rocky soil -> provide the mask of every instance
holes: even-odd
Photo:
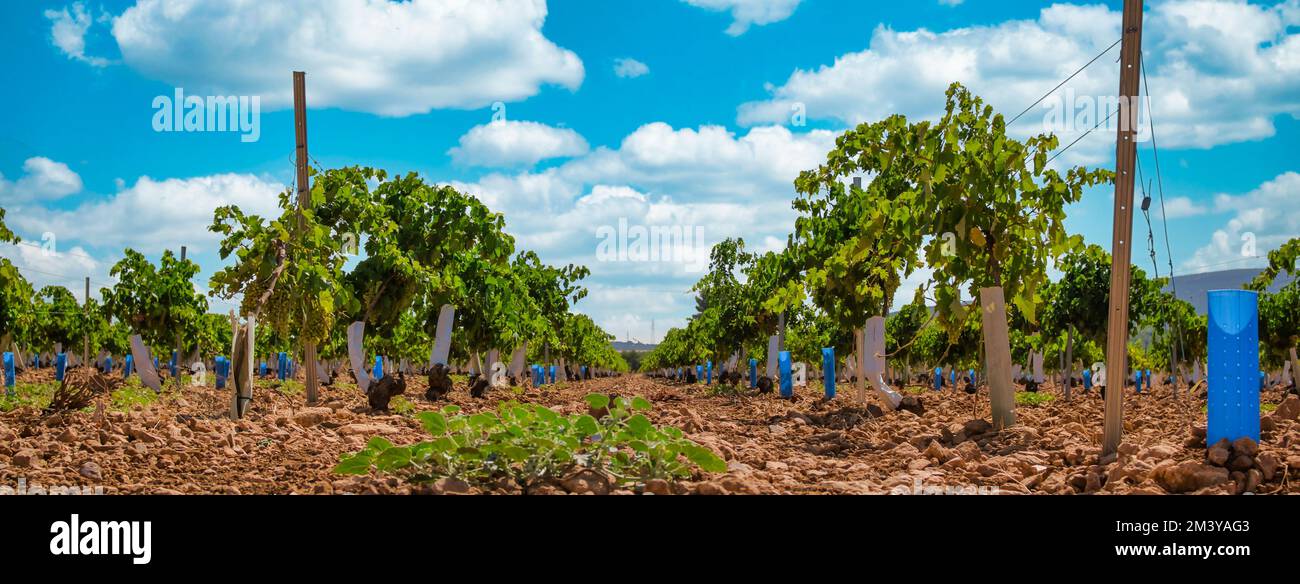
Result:
[[[425,380],[412,377],[403,398],[417,411],[454,403],[469,411],[492,408],[506,398],[540,403],[563,413],[586,412],[582,397],[593,392],[645,397],[654,403],[653,422],[675,425],[728,460],[730,470],[671,485],[655,481],[637,490],[662,494],[856,494],[879,493],[1193,494],[1300,493],[1300,481],[1290,471],[1300,467],[1300,398],[1269,390],[1260,401],[1277,409],[1262,419],[1262,440],[1205,445],[1203,398],[1176,396],[1167,388],[1125,397],[1125,438],[1118,455],[1100,457],[1103,402],[1094,394],[1077,395],[1068,403],[1050,386],[1042,390],[1057,397],[1052,403],[1017,407],[1018,425],[1002,432],[991,431],[986,390],[976,395],[908,388],[924,407],[888,413],[852,402],[853,388],[841,385],[838,399],[823,403],[818,387],[796,388],[796,401],[715,391],[711,388],[632,376],[570,383],[525,391],[490,390],[486,399],[471,399],[465,382],[458,382],[448,398],[436,404],[424,400]],[[120,411],[102,394],[81,411],[47,414],[27,406],[0,415],[0,487],[77,485],[100,486],[109,494],[178,493],[477,493],[479,489],[455,480],[413,487],[387,477],[341,477],[330,472],[340,455],[359,450],[370,437],[381,435],[400,445],[426,438],[413,413],[376,413],[353,384],[322,387],[320,406],[307,407],[302,393],[285,393],[269,382],[261,382],[247,418],[236,422],[225,418],[230,394],[207,386],[168,390],[157,402]],[[581,473],[540,492],[607,492],[605,481]],[[49,371],[23,372],[20,382],[42,381]],[[501,485],[489,492],[516,493],[513,485]]]

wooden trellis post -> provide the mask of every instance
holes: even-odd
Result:
[[[1127,350],[1130,291],[1131,244],[1133,220],[1134,176],[1136,160],[1136,138],[1141,57],[1141,41],[1143,10],[1143,0],[1125,0],[1123,9],[1119,99],[1120,112],[1116,143],[1116,167],[1112,248],[1112,267],[1109,300],[1106,358],[1106,384],[1109,390],[1106,394],[1102,454],[1107,455],[1116,452],[1121,442],[1123,430],[1123,391],[1127,368]]]
[[[293,79],[296,147],[297,188],[299,213],[298,218],[299,229],[303,227],[305,209],[310,205],[310,190],[308,166],[306,105],[305,88],[305,72],[293,72]],[[316,365],[317,347],[315,342],[304,341],[304,359],[307,364],[305,371],[306,399],[308,404],[314,405],[318,399],[319,379]]]
[[[89,331],[89,322],[92,317],[89,311],[90,277],[85,277],[85,295],[83,304],[87,325],[86,330]],[[84,334],[84,338],[83,357],[81,365],[84,367],[90,365],[89,354],[90,343],[89,334]]]
[[[176,333],[175,350],[174,357],[176,364],[176,370],[173,383],[174,387],[179,391],[181,388],[181,380],[182,364],[181,360],[182,342],[182,333],[179,327]],[[182,264],[186,261],[187,253],[187,246],[181,246],[181,250],[180,259]]]

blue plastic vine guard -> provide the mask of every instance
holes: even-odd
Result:
[[[780,381],[780,396],[787,398],[792,397],[793,391],[791,368],[791,357],[789,351],[781,351],[778,355],[778,361]]]
[[[557,365],[549,365],[549,383],[554,384],[556,381],[556,377]]]
[[[1214,290],[1207,293],[1209,312],[1207,334],[1208,355],[1207,364],[1207,444],[1212,445],[1225,438],[1232,441],[1244,436],[1258,442],[1260,430],[1258,375],[1259,369],[1258,336],[1258,293],[1246,290]]]
[[[1082,373],[1083,385],[1085,390],[1090,390],[1092,387],[1092,373],[1090,369],[1085,369]]]
[[[15,369],[14,354],[11,352],[5,352],[3,355],[3,366],[5,382],[6,392],[8,396],[12,397],[14,393],[12,389],[15,385],[16,381],[15,376]]]
[[[169,366],[170,373],[172,377],[176,376],[178,372],[178,356],[177,351],[173,350]]]
[[[703,367],[702,365],[696,365],[696,371],[697,383],[703,380],[704,376]]]
[[[124,368],[123,375],[124,379],[129,377],[133,370],[134,363],[133,356],[127,354],[124,358]]]
[[[749,374],[750,388],[752,389],[757,387],[757,359],[749,359]]]
[[[935,367],[934,371],[933,380],[933,389],[937,391],[941,391],[943,386],[943,382],[942,367]]]
[[[113,361],[111,357],[105,357],[104,364],[104,370],[105,374],[112,372],[113,366]]]
[[[823,368],[825,395],[826,399],[833,399],[836,394],[835,352],[833,348],[822,348],[823,364]]]
[[[713,369],[713,365],[711,361],[706,361],[706,375],[705,377],[706,381],[706,385],[711,384],[712,373]]]
[[[228,362],[225,357],[221,356],[215,357],[216,388],[221,389],[225,388],[228,372]]]
[[[56,357],[56,361],[55,365],[56,369],[56,381],[63,381],[67,362],[66,353],[59,353]]]

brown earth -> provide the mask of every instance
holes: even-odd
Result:
[[[1017,408],[1018,426],[997,433],[989,427],[986,389],[973,398],[963,393],[909,388],[923,403],[923,413],[881,412],[875,405],[859,406],[852,401],[853,388],[842,384],[836,401],[822,402],[818,385],[796,389],[796,401],[719,392],[705,386],[678,384],[636,376],[576,382],[525,391],[490,390],[487,399],[471,399],[465,381],[457,382],[449,398],[436,404],[424,400],[426,379],[411,375],[405,397],[417,412],[455,403],[471,413],[510,398],[542,404],[566,414],[587,411],[582,397],[593,392],[645,397],[653,402],[652,421],[679,427],[692,439],[725,457],[731,469],[725,474],[704,474],[672,486],[653,481],[642,490],[659,493],[863,494],[868,493],[1198,493],[1300,493],[1300,481],[1291,481],[1290,469],[1300,467],[1300,399],[1266,390],[1261,403],[1281,405],[1263,420],[1262,443],[1204,445],[1204,398],[1177,398],[1166,388],[1139,395],[1125,392],[1125,439],[1117,456],[1100,459],[1102,405],[1096,394],[1078,395],[1068,404],[1049,386],[1042,391],[1057,396],[1054,402]],[[415,488],[388,477],[341,477],[330,472],[341,455],[359,450],[368,439],[379,434],[400,445],[428,437],[410,413],[374,413],[354,385],[341,383],[321,389],[320,406],[307,407],[302,393],[286,394],[261,380],[248,416],[237,422],[225,418],[230,393],[209,387],[187,387],[129,411],[113,411],[104,395],[85,411],[46,414],[28,407],[0,414],[0,487],[37,486],[102,486],[105,493],[363,493],[480,492],[454,480]],[[541,492],[593,492],[600,481],[580,474]],[[50,374],[47,370],[22,373],[21,382],[44,381]]]

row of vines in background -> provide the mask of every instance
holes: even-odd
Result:
[[[530,359],[562,358],[573,364],[626,372],[627,364],[611,345],[613,337],[572,306],[587,294],[580,282],[590,274],[584,266],[546,266],[534,252],[517,250],[501,216],[454,188],[427,185],[413,174],[391,180],[380,170],[348,168],[325,172],[314,182],[309,206],[294,208],[287,192],[280,196],[281,217],[269,221],[231,206],[216,209],[212,230],[222,236],[220,255],[234,261],[210,279],[212,296],[241,299],[241,313],[256,319],[263,332],[256,336],[255,354],[264,355],[312,343],[326,359],[347,354],[344,325],[360,321],[368,327],[370,350],[394,358],[422,361],[429,353],[440,310],[445,304],[457,308],[452,358],[463,361],[494,349],[509,350],[528,342]],[[540,405],[502,402],[496,410],[462,415],[456,406],[415,414],[431,435],[428,441],[398,446],[376,436],[359,452],[343,456],[335,472],[349,474],[385,473],[416,483],[448,478],[488,485],[507,478],[525,491],[584,472],[621,487],[640,488],[652,480],[669,481],[692,476],[696,469],[724,473],[727,463],[712,451],[687,439],[679,428],[653,425],[644,413],[652,407],[648,400],[593,394],[586,397],[590,414],[562,415]],[[89,335],[95,348],[127,352],[126,336],[136,334],[157,351],[169,345],[177,333],[189,342],[181,348],[216,356],[232,346],[233,326],[228,316],[207,313],[208,302],[191,284],[200,266],[166,251],[157,267],[131,249],[111,270],[119,282],[100,292],[105,302],[79,306],[66,288],[46,288],[36,294],[7,259],[0,266],[0,293],[5,296],[0,330],[15,333],[17,342],[40,351],[58,342],[69,346]],[[364,240],[364,257],[348,272],[349,242]],[[0,239],[18,241],[4,226],[0,209]],[[136,392],[147,401],[153,392]]]
[[[1007,137],[1003,118],[957,83],[948,90],[945,114],[936,122],[911,122],[897,115],[844,132],[821,167],[802,173],[796,181],[794,229],[783,252],[750,253],[741,239],[725,239],[711,250],[709,271],[694,285],[698,309],[685,327],[668,330],[662,343],[640,362],[643,372],[691,366],[708,361],[724,363],[733,355],[761,360],[783,314],[785,348],[797,362],[821,363],[821,348],[830,347],[841,357],[855,351],[853,332],[874,316],[885,316],[889,360],[897,366],[981,368],[981,330],[980,289],[995,286],[1005,290],[1011,350],[1014,360],[1025,363],[1031,350],[1053,357],[1046,362],[1053,370],[1068,352],[1073,368],[1103,360],[1111,260],[1107,251],[1066,232],[1063,223],[1066,205],[1079,201],[1085,188],[1111,183],[1110,171],[1076,167],[1061,171],[1046,166],[1057,137],[1041,134],[1022,142]],[[1130,291],[1130,360],[1133,366],[1168,369],[1176,344],[1181,363],[1205,359],[1207,319],[1167,290],[1167,278],[1152,278],[1134,265]],[[1293,281],[1276,293],[1260,295],[1261,349],[1264,364],[1278,367],[1300,336],[1300,281]],[[1270,254],[1270,267],[1250,287],[1263,292],[1282,271],[1294,275],[1299,239]],[[901,284],[925,268],[932,273],[900,311],[891,311]],[[1054,282],[1048,278],[1049,267],[1062,273]],[[868,175],[866,184],[850,177]]]
[[[257,317],[256,354],[299,353],[306,342],[319,346],[319,359],[346,357],[346,326],[358,320],[366,323],[366,351],[419,363],[428,360],[440,307],[450,304],[457,309],[450,358],[460,363],[494,349],[508,351],[527,342],[530,360],[544,356],[613,371],[627,371],[626,363],[610,344],[612,337],[587,316],[571,310],[587,294],[580,282],[590,274],[585,266],[546,266],[534,252],[518,249],[505,228],[505,219],[474,198],[451,187],[426,184],[415,173],[393,178],[378,169],[351,167],[315,173],[308,206],[299,209],[287,191],[279,195],[280,216],[270,219],[246,213],[234,205],[216,208],[211,229],[221,237],[220,256],[229,262],[208,281],[211,296],[240,302],[239,315]],[[156,265],[131,248],[109,272],[117,282],[81,305],[69,289],[52,285],[36,291],[8,259],[0,260],[0,334],[4,345],[49,353],[59,346],[78,349],[87,341],[93,349],[119,355],[129,352],[129,337],[136,333],[157,354],[169,355],[179,332],[183,354],[210,357],[227,354],[233,344],[230,316],[210,312],[207,298],[193,286],[201,266],[166,250]],[[0,208],[0,242],[18,243],[20,239],[5,226]],[[362,257],[349,271],[349,259]]]

